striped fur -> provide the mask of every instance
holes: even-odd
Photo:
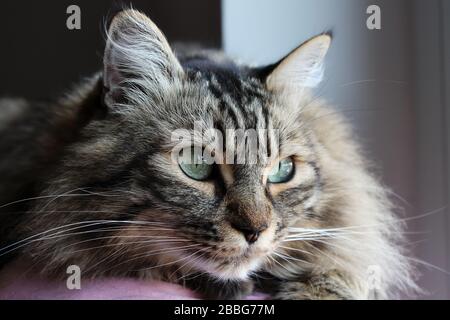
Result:
[[[20,141],[1,141],[0,148],[16,150],[12,157],[1,163],[0,173],[12,172],[10,179],[2,181],[1,188],[9,188],[13,181],[21,181],[26,185],[14,187],[15,195],[2,198],[4,203],[26,197],[37,197],[32,201],[23,201],[15,210],[27,213],[19,215],[11,214],[8,205],[0,207],[1,219],[8,225],[0,254],[17,252],[32,259],[37,270],[52,277],[65,277],[65,267],[71,264],[79,265],[85,277],[132,276],[165,280],[186,285],[212,298],[238,298],[251,291],[254,283],[278,299],[357,299],[370,297],[370,285],[366,270],[372,266],[381,266],[381,284],[376,293],[378,298],[396,297],[397,293],[415,291],[412,269],[402,247],[402,223],[395,217],[384,187],[371,175],[348,126],[342,118],[306,88],[311,85],[328,47],[330,36],[322,35],[309,41],[279,63],[266,68],[253,68],[236,64],[220,52],[208,51],[173,52],[162,34],[149,19],[137,11],[126,10],[113,19],[106,46],[104,71],[55,105],[68,111],[61,115],[52,105],[44,108],[54,119],[37,128],[41,115],[31,111],[0,117],[0,131],[9,132],[16,130],[5,123],[28,119]],[[216,166],[212,180],[201,182],[188,178],[168,156],[174,144],[170,139],[172,132],[183,127],[190,131],[199,120],[203,129],[279,129],[280,158],[293,156],[296,166],[294,179],[284,184],[270,185],[262,178],[270,164],[265,163]],[[249,245],[231,223],[244,219],[250,224],[266,223],[268,227],[254,244]],[[26,152],[17,146],[27,142],[37,151],[14,171],[15,160],[23,160]],[[12,100],[0,100],[0,108],[8,108]],[[26,178],[19,175],[22,169],[35,174]],[[301,68],[301,77],[294,79],[296,72],[288,68]],[[316,68],[308,75],[311,60]],[[70,132],[69,137],[62,139],[61,132]],[[12,101],[19,106],[29,102]],[[43,131],[42,139],[33,139]]]

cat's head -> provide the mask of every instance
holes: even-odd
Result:
[[[161,32],[150,19],[137,11],[127,10],[120,13],[113,19],[108,32],[103,71],[104,101],[107,111],[104,118],[93,120],[82,130],[78,141],[68,148],[60,167],[49,181],[42,201],[38,202],[33,210],[35,216],[28,226],[36,232],[51,231],[52,241],[43,241],[40,248],[56,260],[59,256],[93,271],[124,269],[128,271],[165,268],[175,273],[189,270],[207,272],[223,279],[244,279],[265,262],[286,235],[286,228],[301,220],[311,224],[321,220],[314,217],[315,205],[320,198],[321,176],[316,139],[302,111],[306,105],[313,102],[306,89],[317,85],[322,75],[322,63],[331,41],[330,35],[322,34],[304,43],[279,62],[265,68],[254,68],[238,65],[220,54],[206,51],[176,55]],[[229,154],[238,139],[229,135],[234,133],[256,134],[256,149],[249,146]],[[265,151],[268,157],[236,162],[243,150],[248,153]],[[211,162],[191,155],[190,151],[208,151]],[[188,161],[201,159],[198,164]]]

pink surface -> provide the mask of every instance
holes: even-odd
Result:
[[[142,281],[133,279],[121,278],[115,278],[81,281],[81,290],[68,290],[64,281],[49,281],[36,276],[31,275],[22,263],[15,262],[1,271],[0,278],[0,299],[26,299],[51,300],[55,299],[68,300],[127,300],[131,299],[136,300],[159,300],[200,299],[198,295],[192,291],[178,285],[157,281]],[[258,300],[268,298],[262,294],[253,294],[245,299],[254,299]]]

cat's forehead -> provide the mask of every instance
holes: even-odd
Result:
[[[253,137],[258,144],[264,144],[268,149],[281,148],[278,151],[286,155],[301,153],[307,144],[307,137],[303,132],[303,128],[296,122],[294,114],[288,112],[281,105],[274,93],[270,92],[262,81],[252,74],[251,69],[245,66],[240,66],[228,59],[219,60],[201,56],[195,56],[185,60],[180,59],[187,79],[177,92],[179,96],[169,95],[174,99],[165,105],[170,111],[171,116],[167,118],[167,112],[161,114],[162,118],[155,125],[162,130],[156,130],[156,134],[163,135],[164,146],[171,147],[178,144],[178,140],[172,138],[182,136],[188,136],[192,145],[214,145],[214,148],[227,148],[229,143],[233,144],[236,136]],[[217,131],[219,132],[219,145],[216,145]],[[169,135],[167,129],[171,130]]]
[[[207,53],[205,54],[192,56],[180,59],[185,72],[192,86],[202,88],[201,93],[207,102],[203,105],[190,105],[193,109],[198,108],[202,109],[204,118],[209,116],[213,122],[214,121],[216,125],[220,124],[223,128],[240,128],[245,129],[262,127],[266,127],[269,116],[270,100],[270,94],[260,80],[252,75],[250,68],[238,65],[231,60],[223,56]]]
[[[186,57],[179,57],[184,72],[186,76],[183,81],[177,82],[177,87],[172,87],[165,92],[165,97],[159,104],[154,103],[148,114],[151,124],[143,129],[152,128],[152,136],[158,135],[162,140],[170,144],[175,131],[185,130],[194,136],[200,135],[203,140],[203,134],[211,129],[218,129],[226,142],[228,133],[243,129],[245,134],[261,136],[279,137],[281,144],[293,139],[297,144],[306,137],[301,133],[302,129],[295,119],[295,115],[280,106],[277,98],[253,72],[251,67],[238,65],[228,58],[220,55],[202,54],[197,54]],[[147,113],[149,109],[145,108],[143,112]]]
[[[207,57],[197,57],[184,61],[183,67],[190,78],[194,81],[201,81],[206,82],[210,92],[219,100],[224,100],[224,98],[231,98],[236,105],[241,107],[255,100],[262,100],[261,103],[268,99],[268,93],[259,79],[253,76],[251,69],[245,66],[238,65],[231,60],[226,58],[220,59],[211,59]]]

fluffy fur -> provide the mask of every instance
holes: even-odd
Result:
[[[254,285],[280,299],[355,299],[396,297],[398,293],[416,291],[411,266],[402,247],[404,226],[394,214],[385,188],[371,175],[348,126],[339,114],[312,95],[308,88],[318,83],[323,60],[332,37],[325,34],[309,40],[278,63],[264,68],[253,68],[236,64],[219,52],[201,51],[174,53],[157,27],[145,15],[133,10],[127,10],[117,15],[109,28],[103,71],[87,81],[69,96],[54,104],[31,108],[29,102],[16,100],[0,100],[0,129],[4,138],[0,144],[2,154],[8,154],[0,164],[0,172],[5,178],[0,185],[2,193],[1,220],[3,238],[0,253],[4,258],[15,252],[30,257],[38,271],[52,277],[64,277],[68,264],[80,265],[84,277],[119,276],[150,277],[183,284],[213,298],[238,298],[252,290]],[[200,122],[203,129],[279,129],[280,158],[293,157],[296,167],[293,179],[283,184],[268,184],[264,177],[271,163],[216,166],[214,174],[208,181],[196,181],[186,176],[169,156],[174,144],[170,139],[174,131],[181,128],[192,130],[194,122]],[[235,225],[243,225],[262,229],[258,241],[248,244]],[[379,285],[372,289],[369,271],[377,265]]]

